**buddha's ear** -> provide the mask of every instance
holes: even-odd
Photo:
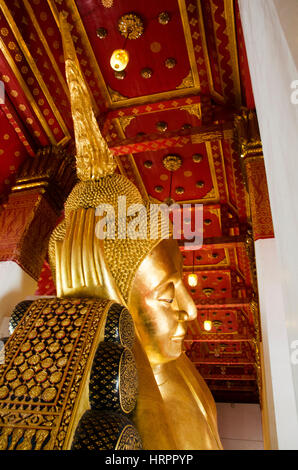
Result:
[[[56,267],[56,287],[58,296],[87,297],[94,297],[114,300],[124,305],[123,299],[105,260],[104,251],[104,242],[96,237],[95,228],[95,208],[80,208],[71,212],[67,225],[64,240],[56,240],[55,245]]]

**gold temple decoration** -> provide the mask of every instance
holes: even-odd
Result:
[[[195,116],[200,120],[202,116],[201,111],[201,105],[200,103],[196,103],[189,106],[184,106],[180,107],[180,110],[184,110],[188,112],[190,115],[194,115]]]
[[[207,287],[202,289],[203,294],[207,296],[208,297],[210,297],[214,291],[214,289],[210,287]]]
[[[114,90],[109,86],[108,85],[108,90],[111,98],[113,102],[124,101],[122,100],[127,100],[128,98],[120,94],[118,91]]]
[[[143,78],[147,79],[151,78],[153,74],[153,70],[151,68],[147,67],[145,68],[143,68],[140,73]]]
[[[165,65],[168,69],[172,69],[176,66],[177,62],[176,59],[171,57],[172,58],[167,58],[165,61]]]
[[[125,131],[126,129],[131,122],[135,117],[136,116],[123,116],[119,118],[119,121],[122,128],[125,133]]]
[[[158,22],[163,25],[164,25],[168,24],[171,18],[170,19],[170,14],[166,11],[162,12],[158,15]]]
[[[73,43],[66,18],[66,14],[60,13],[60,24],[64,51],[67,82],[69,87],[76,145],[77,175],[81,181],[96,180],[102,177],[113,173],[116,167],[116,163],[113,156],[101,134],[93,111],[91,99],[77,59]]]
[[[257,116],[255,111],[244,108],[241,110],[241,114],[235,116],[234,122],[236,139],[239,147],[239,151],[242,158],[249,156],[254,156],[258,157],[263,155],[261,139],[258,125]]]
[[[114,0],[101,0],[102,4],[105,8],[111,8],[113,6]]]
[[[194,87],[194,81],[192,71],[190,70],[187,76],[182,80],[181,84],[176,87],[176,89],[178,89],[189,88]]]
[[[171,172],[176,171],[182,166],[182,158],[178,155],[171,154],[166,156],[165,156],[162,161],[164,168]]]
[[[120,17],[119,21],[118,22],[118,29],[121,35],[128,39],[137,39],[142,36],[142,35],[144,31],[144,24],[140,16],[134,13],[129,13]]]

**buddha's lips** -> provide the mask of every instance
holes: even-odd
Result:
[[[175,336],[175,335],[170,338],[174,341],[182,341],[184,339],[185,335],[183,334],[184,335]]]

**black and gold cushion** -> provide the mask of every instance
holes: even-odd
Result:
[[[135,450],[142,449],[141,439],[135,427],[125,415],[112,412],[108,412],[92,410],[88,410],[82,417],[76,430],[72,446],[72,450]]]
[[[94,359],[90,378],[89,389],[89,395],[91,408],[101,410],[120,411],[127,414],[132,412],[136,404],[137,392],[137,372],[135,360],[131,350],[115,343],[104,342],[99,345]]]
[[[12,334],[15,329],[20,321],[23,317],[26,312],[29,308],[33,301],[29,300],[24,300],[16,305],[14,309],[10,318],[9,325],[9,330],[11,334]]]
[[[129,348],[132,348],[134,341],[134,324],[131,315],[126,308],[119,304],[115,303],[110,307],[107,317],[105,328],[105,336],[104,338],[105,342],[111,342],[120,344]]]

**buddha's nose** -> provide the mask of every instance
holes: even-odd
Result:
[[[192,321],[197,318],[197,310],[194,302],[184,285],[180,285],[180,289],[176,290],[176,296],[178,305],[180,312],[179,317],[181,317],[181,321]],[[182,316],[184,317],[182,320]]]

